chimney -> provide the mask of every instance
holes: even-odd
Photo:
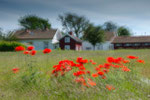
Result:
[[[24,30],[28,33],[32,32],[28,29]]]
[[[73,35],[72,31],[70,31],[69,34],[72,35]]]
[[[50,29],[46,27],[45,30],[48,31]]]

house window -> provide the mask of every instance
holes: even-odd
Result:
[[[150,43],[144,43],[145,46],[150,46]]]
[[[70,37],[65,37],[65,43],[69,43],[70,41]]]
[[[65,45],[65,50],[70,50],[70,45]]]
[[[133,45],[128,43],[123,46],[131,46]]]
[[[47,46],[49,45],[48,41],[44,41],[44,49],[49,47]]]
[[[90,47],[86,47],[86,50],[91,50],[93,48]]]
[[[116,44],[116,46],[122,46],[122,44],[118,44],[120,43]]]
[[[140,43],[135,43],[134,46],[140,46]]]

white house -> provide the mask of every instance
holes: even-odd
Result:
[[[43,30],[37,29],[39,30],[19,30],[14,33],[15,36],[17,37],[19,42],[26,44],[33,45],[35,48],[35,50],[42,50],[46,48],[54,49],[59,47],[59,40],[62,36],[62,33],[57,29],[49,29]]]
[[[114,49],[113,44],[111,44],[111,43],[116,36],[115,32],[105,32],[105,37],[104,42],[100,44],[101,43],[97,43],[95,47],[95,50],[109,50]],[[83,41],[82,44],[82,50],[94,50],[94,48],[92,44],[87,41]]]

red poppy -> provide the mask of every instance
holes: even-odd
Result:
[[[116,89],[111,85],[106,85],[106,88],[110,91]]]
[[[85,74],[85,72],[83,71],[80,71],[73,73],[73,75],[78,77],[79,76]]]
[[[88,62],[87,58],[86,60],[85,58],[84,61],[82,57],[78,57],[76,61],[77,62],[81,64],[89,63]]]
[[[127,58],[132,59],[138,59],[138,57],[132,56],[127,56]]]
[[[97,72],[96,74],[92,74],[92,77],[98,77],[98,76]]]
[[[108,57],[107,60],[107,62],[111,63],[114,62],[114,58],[112,57]]]
[[[88,79],[87,83],[91,85],[92,86],[96,86],[96,83],[94,82],[90,79]]]
[[[17,73],[19,70],[19,68],[14,68],[12,69],[13,73]]]
[[[34,49],[34,46],[30,46],[26,49],[30,51]]]
[[[17,46],[15,49],[15,51],[24,51],[26,49],[22,46]]]
[[[102,69],[98,67],[95,68],[96,71],[100,71]]]
[[[50,51],[52,50],[47,48],[43,50],[43,52],[44,54],[52,52]]]
[[[34,50],[30,52],[31,55],[35,55],[36,53],[36,51]]]
[[[24,51],[23,54],[26,54],[24,55],[31,53],[28,51]]]
[[[86,82],[85,81],[85,79],[83,77],[79,78],[81,77],[77,77],[75,80],[75,82],[80,83]]]
[[[143,60],[137,60],[137,62],[145,64],[144,63],[146,62]]]
[[[125,72],[127,72],[132,71],[130,69],[125,66],[121,66],[124,67],[121,69]]]
[[[102,70],[106,73],[108,73],[110,71],[107,69]]]
[[[123,63],[130,63],[130,61],[128,60],[124,60]]]
[[[104,76],[104,72],[99,71],[98,74],[102,76],[103,74]]]
[[[88,71],[85,73],[89,74],[92,72]]]
[[[109,69],[111,65],[112,64],[106,63],[105,62],[104,67],[107,69]]]
[[[105,77],[103,74],[102,79],[106,79],[106,75]]]
[[[97,63],[92,60],[88,61],[92,63],[90,64],[97,65],[95,64]]]
[[[103,65],[99,65],[99,68],[104,68],[104,66]]]

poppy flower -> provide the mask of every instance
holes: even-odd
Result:
[[[104,76],[104,72],[99,71],[98,74],[102,76],[103,74]]]
[[[122,71],[127,72],[132,71],[130,69],[124,66],[123,65]]]
[[[128,60],[124,60],[123,63],[130,63],[130,61]]]
[[[34,50],[30,52],[31,55],[35,55],[36,53],[36,51]]]
[[[87,58],[86,60],[85,58],[84,61],[82,57],[78,57],[76,61],[77,62],[81,64],[89,63],[88,62]]]
[[[22,46],[17,46],[15,49],[15,51],[24,51],[26,49]]]
[[[92,72],[88,71],[85,73],[89,74]]]
[[[104,67],[107,69],[109,69],[111,65],[112,64],[106,63],[105,62]]]
[[[29,51],[33,50],[34,48],[34,46],[30,46],[26,49]]]
[[[43,50],[43,52],[44,54],[52,52],[50,51],[52,50],[47,48]]]
[[[105,77],[103,74],[102,79],[106,79],[106,75]]]
[[[102,70],[106,73],[108,73],[110,71],[107,69]]]
[[[73,75],[78,77],[79,76],[85,74],[85,72],[83,71],[78,71],[74,73],[73,74]]]
[[[23,54],[26,54],[24,55],[31,53],[28,51],[24,51]]]
[[[114,58],[112,57],[108,57],[107,60],[107,62],[111,63],[114,62]]]
[[[85,79],[83,77],[79,78],[81,77],[77,77],[75,80],[75,82],[80,83],[86,82],[85,81]]]
[[[98,77],[98,76],[97,72],[96,74],[92,74],[92,77]]]
[[[143,60],[137,60],[137,62],[145,64],[144,63],[146,62]]]
[[[89,61],[89,62],[94,65],[97,65],[95,64],[97,63],[92,60]]]
[[[88,79],[87,83],[91,85],[92,86],[96,86],[96,83],[94,82],[90,79]]]
[[[132,56],[127,56],[127,58],[132,59],[138,59],[138,57]]]
[[[12,69],[13,73],[17,73],[19,70],[19,68],[14,68]]]
[[[104,68],[104,66],[103,65],[99,65],[99,68]]]
[[[116,89],[111,85],[106,85],[106,88],[110,91]]]
[[[102,69],[98,67],[95,68],[96,71],[100,71]]]

